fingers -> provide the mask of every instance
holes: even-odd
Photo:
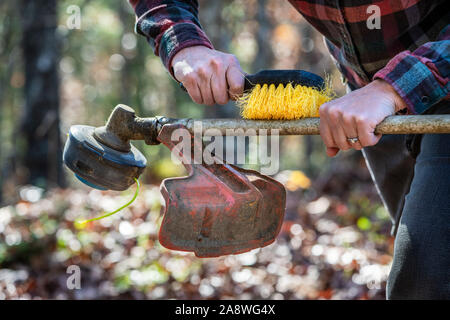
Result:
[[[379,135],[375,135],[374,132],[377,123],[369,118],[365,118],[361,116],[356,116],[354,120],[358,131],[360,133],[358,137],[360,142],[363,147],[370,146],[377,144],[378,142],[381,138],[381,134]]]
[[[222,105],[226,104],[229,100],[226,76],[223,64],[220,60],[212,60],[212,66],[213,70],[210,83],[212,92],[213,99],[215,103]]]
[[[342,117],[343,117],[343,111],[336,106],[330,105],[326,105],[324,111],[326,119],[326,124],[328,125],[329,129],[328,129],[331,135],[336,147],[344,151],[352,148],[347,139],[347,135],[344,129]]]
[[[346,140],[350,148],[353,148],[357,150],[361,150],[362,148],[361,141],[360,143],[356,122],[354,118],[354,117],[345,114],[341,116],[340,121],[341,126],[343,129]],[[349,142],[348,138],[358,138],[358,141],[354,143]]]
[[[327,147],[326,149],[326,153],[328,157],[332,157],[336,156],[339,151],[339,148],[335,148],[331,147],[332,148]]]
[[[339,149],[336,144],[333,137],[332,133],[330,129],[328,115],[328,109],[327,105],[322,105],[319,110],[320,118],[320,123],[319,128],[321,137],[326,147],[326,152],[329,157],[333,157],[334,156],[338,153]]]
[[[360,150],[364,147],[375,145],[380,139],[382,135],[375,135],[374,130],[376,126],[376,122],[372,119],[363,117],[360,115],[355,115],[338,109],[329,111],[326,115],[327,122],[325,122],[327,127],[325,130],[330,132],[331,138],[327,139],[334,141],[336,147],[342,150],[347,150],[352,148],[358,150]],[[358,142],[351,143],[348,139],[351,138],[358,138]],[[329,147],[330,145],[325,144]]]
[[[337,150],[345,150],[352,148],[359,150],[364,147],[373,146],[379,142],[381,135],[374,135],[376,126],[388,116],[392,115],[396,109],[396,100],[391,87],[387,87],[382,83],[374,81],[361,88],[353,91],[337,99],[324,104],[319,108],[320,120],[320,133],[327,149],[327,154],[331,156],[335,155]],[[355,143],[349,143],[348,138],[358,138],[359,141]]]
[[[232,55],[213,50],[203,46],[195,46],[181,49],[174,57],[172,61],[172,66],[175,78],[183,84],[193,101],[200,104],[212,105],[217,104],[226,104],[232,98],[242,95],[244,84],[244,76],[238,61],[236,57]]]
[[[335,141],[338,148],[345,151],[351,149],[352,147],[347,139],[347,136],[342,126],[340,125],[339,125],[335,127],[332,133],[333,135],[334,141]]]
[[[199,104],[205,104],[211,106],[215,104],[215,101],[211,86],[211,81],[212,73],[208,70],[204,68],[198,68],[195,72],[190,70],[188,74],[179,73],[175,73],[175,77],[183,84],[191,98],[195,102]],[[222,84],[222,86],[226,86]]]
[[[198,85],[199,84],[196,84],[196,88],[193,88],[192,90],[193,94],[189,93],[191,97],[191,99],[195,102],[199,104],[203,104],[204,99],[203,99],[201,91]],[[195,97],[197,98],[194,98]]]
[[[373,145],[377,143],[381,136],[374,135],[374,129],[376,125],[376,121],[371,121],[370,118],[364,118],[360,115],[356,115],[348,110],[338,105],[330,103],[324,105],[319,109],[320,119],[320,133],[326,147],[327,156],[335,156],[339,150],[348,150],[352,148],[360,151],[363,147]],[[357,138],[359,140],[355,143],[350,143],[349,138]]]
[[[182,82],[188,93],[193,101],[198,104],[203,104],[203,98],[197,81],[191,77],[186,77],[184,81]]]
[[[198,85],[198,79],[196,74],[191,66],[184,60],[176,62],[173,67],[175,79],[176,79],[183,84],[187,91],[193,101],[199,104],[203,104],[203,99],[200,91]]]
[[[226,75],[228,87],[228,92],[231,99],[235,100],[243,94],[245,80],[244,79],[244,75],[240,67],[237,67],[233,65],[227,69]]]
[[[210,106],[213,106],[215,103],[214,97],[212,91],[211,85],[211,81],[212,73],[208,70],[205,68],[199,68],[197,71],[198,75],[198,79],[197,84],[200,89],[203,100],[203,104]]]

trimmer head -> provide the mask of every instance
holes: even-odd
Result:
[[[63,158],[64,162],[75,174],[78,179],[84,183],[92,187],[103,190],[109,189],[114,190],[126,190],[135,182],[133,178],[138,178],[146,166],[146,159],[132,144],[128,152],[118,151],[106,145],[95,138],[94,127],[81,125],[75,125],[70,128],[68,138],[64,149]]]
[[[199,257],[215,257],[225,255],[242,253],[259,247],[263,247],[273,242],[280,231],[285,211],[285,189],[280,183],[255,171],[242,169],[226,163],[209,165],[183,163],[190,174],[186,177],[165,179],[161,185],[161,192],[165,200],[164,215],[159,234],[159,241],[164,247],[175,250],[192,251]],[[157,138],[171,149],[175,147],[170,139],[173,130],[180,128],[180,125],[165,125]],[[195,154],[193,149],[202,147],[193,140],[191,154]]]

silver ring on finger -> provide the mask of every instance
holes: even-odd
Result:
[[[351,138],[347,138],[347,140],[350,144],[354,144],[358,142],[359,140],[359,138],[357,137],[353,137]]]

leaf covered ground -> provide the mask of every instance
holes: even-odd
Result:
[[[386,282],[392,257],[393,239],[390,235],[390,221],[379,200],[364,164],[360,161],[357,169],[350,166],[324,174],[313,181],[301,171],[282,171],[275,177],[286,186],[288,192],[286,213],[282,230],[276,242],[267,247],[239,255],[199,260],[193,254],[166,250],[158,242],[158,232],[160,221],[161,198],[158,185],[143,185],[139,197],[130,207],[111,217],[91,223],[84,229],[74,228],[74,220],[81,217],[93,217],[104,211],[114,210],[132,197],[134,189],[123,192],[104,192],[86,188],[54,190],[41,197],[41,191],[33,187],[24,187],[20,190],[21,200],[17,204],[0,208],[0,299],[232,299],[384,299]],[[81,290],[67,289],[67,267],[76,264],[81,268]]]

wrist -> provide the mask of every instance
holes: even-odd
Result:
[[[394,112],[397,112],[407,107],[407,106],[403,99],[402,98],[395,89],[395,88],[386,81],[381,79],[375,79],[371,84],[379,90],[388,96],[388,98],[392,100],[394,107]]]

